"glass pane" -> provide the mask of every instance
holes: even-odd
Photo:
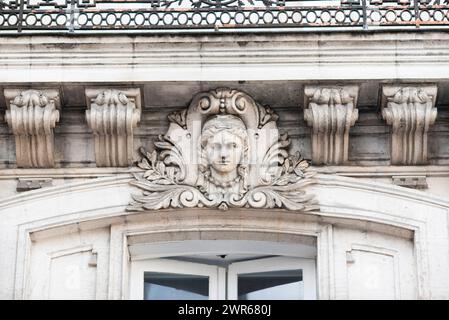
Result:
[[[304,299],[304,291],[302,270],[285,270],[281,271],[263,272],[258,273],[242,274],[238,275],[238,300],[265,300],[269,299],[276,300],[300,300]]]
[[[164,273],[148,272],[144,272],[144,300],[207,300],[209,295],[209,278],[206,276],[188,275]]]

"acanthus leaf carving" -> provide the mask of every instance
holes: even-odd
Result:
[[[177,124],[183,128],[184,129],[186,129],[186,121],[187,109],[184,109],[184,110],[172,112],[168,116],[169,121]]]
[[[278,115],[268,106],[262,106],[258,104],[257,107],[258,107],[259,117],[259,123],[258,128],[261,128],[266,124],[271,121],[275,121],[275,123],[278,119]]]
[[[59,120],[60,99],[58,90],[52,89],[37,90],[5,89],[4,92],[8,107],[5,118],[15,137],[16,153],[16,162],[18,167],[25,168],[49,168],[54,167],[55,163],[54,154],[54,134],[53,130]]]
[[[226,210],[233,207],[272,208],[281,208],[305,211],[317,209],[318,207],[313,195],[306,193],[307,186],[315,183],[314,172],[307,172],[308,164],[298,153],[290,156],[287,150],[290,143],[287,134],[280,135],[276,123],[278,118],[274,111],[258,104],[249,96],[243,92],[226,88],[220,88],[207,92],[203,92],[196,95],[187,109],[169,116],[170,125],[168,131],[155,142],[155,151],[148,152],[141,148],[142,159],[137,165],[145,172],[136,175],[131,184],[142,190],[142,194],[136,194],[127,209],[132,211],[153,210],[168,208],[201,207],[216,208]]]

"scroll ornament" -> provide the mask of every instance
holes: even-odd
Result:
[[[140,147],[141,159],[137,164],[144,172],[135,175],[131,184],[142,190],[142,194],[136,194],[126,210],[133,211],[140,211],[170,208],[182,208],[205,207],[226,210],[230,208],[283,208],[289,210],[309,211],[319,208],[313,195],[306,192],[307,187],[315,182],[314,173],[308,171],[308,163],[299,153],[289,154],[287,150],[290,144],[287,134],[280,134],[276,123],[278,116],[269,107],[258,104],[248,95],[240,91],[225,88],[197,94],[188,108],[168,116],[170,124],[167,134],[159,136],[152,153]]]

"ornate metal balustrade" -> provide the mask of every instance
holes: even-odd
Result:
[[[314,28],[335,30],[340,29],[423,28],[429,28],[437,26],[449,26],[449,0],[333,0],[329,1],[263,0],[0,0],[0,32],[22,32],[30,30],[61,31],[75,32],[105,30],[184,30],[271,30],[283,28],[309,29]]]

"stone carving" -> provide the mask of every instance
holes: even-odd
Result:
[[[246,126],[240,118],[233,115],[216,115],[207,120],[202,129],[201,142],[201,152],[199,168],[200,174],[197,184],[206,195],[225,195],[236,194],[241,195],[248,191],[248,174],[247,169],[248,161],[249,141]],[[227,202],[227,199],[222,200]]]
[[[427,189],[428,187],[426,176],[392,176],[392,180],[394,185],[415,189]]]
[[[391,163],[398,165],[414,165],[427,163],[427,135],[429,127],[435,122],[437,114],[437,110],[434,106],[437,92],[437,86],[422,86],[418,87],[404,86],[384,86],[382,89],[382,115],[388,124],[392,126],[391,137]]]
[[[196,95],[187,109],[168,116],[170,123],[168,131],[155,142],[156,150],[148,152],[140,148],[143,158],[137,165],[144,170],[143,174],[136,175],[131,184],[143,190],[143,194],[135,194],[127,210],[152,210],[164,208],[199,207],[214,207],[225,210],[230,207],[281,208],[306,211],[318,208],[313,196],[306,193],[305,187],[315,182],[312,173],[307,171],[308,163],[299,154],[289,155],[287,151],[290,142],[286,134],[280,135],[276,124],[277,116],[270,108],[259,105],[249,96],[243,92],[226,88],[221,88],[207,92],[203,92]]]
[[[93,131],[95,139],[95,153],[96,163],[98,167],[123,167],[132,165],[133,161],[133,131],[140,120],[141,113],[140,96],[140,89],[117,90],[113,89],[86,89],[86,94],[88,109],[86,112],[86,117],[89,128]]]
[[[51,178],[43,179],[23,179],[19,178],[18,181],[16,189],[17,192],[24,192],[38,189],[53,186]]]
[[[5,89],[4,93],[7,101],[6,121],[11,129],[15,137],[16,153],[16,162],[18,167],[25,168],[47,168],[54,167],[54,135],[53,130],[59,120],[59,109],[60,105],[59,94],[57,90],[33,90]]]
[[[358,110],[356,109],[358,93],[358,86],[332,87],[307,86],[305,89],[305,103],[304,118],[309,126],[312,127],[312,162],[317,165],[322,164],[338,165],[344,163],[348,160],[349,131],[351,126],[353,126],[358,118]]]

